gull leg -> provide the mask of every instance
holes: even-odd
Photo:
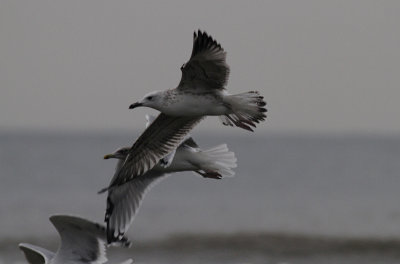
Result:
[[[215,171],[208,171],[204,172],[200,171],[194,171],[199,174],[205,178],[220,179],[222,179],[222,175],[219,172]]]

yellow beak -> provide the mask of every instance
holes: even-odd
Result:
[[[112,154],[108,154],[104,156],[104,159],[109,159],[113,157],[113,155]]]

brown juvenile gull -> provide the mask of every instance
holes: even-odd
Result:
[[[166,177],[168,173],[187,171],[192,171],[206,178],[218,179],[235,175],[231,168],[236,168],[236,159],[234,153],[229,151],[225,143],[206,150],[201,150],[192,138],[186,137],[185,141],[181,143],[179,147],[164,158],[154,167],[141,176],[135,178],[124,184],[108,189],[107,206],[105,218],[107,225],[107,238],[109,243],[120,240],[132,223],[146,192],[157,182]],[[116,177],[131,148],[125,147],[117,150],[113,153],[105,156],[105,159],[113,158],[118,159],[115,175]],[[148,124],[152,122],[152,117],[147,116]]]
[[[50,251],[41,247],[25,243],[19,244],[19,248],[23,251],[27,260],[30,264],[101,264],[107,261],[105,250],[106,228],[100,225],[79,217],[64,215],[53,215],[49,218],[59,233],[61,240],[59,247],[56,253]],[[126,238],[122,238],[117,244],[124,246],[129,246],[129,243]],[[120,264],[128,264],[132,263],[132,260],[127,260]]]
[[[186,134],[207,115],[215,115],[220,117],[224,125],[235,126],[252,131],[252,127],[266,118],[263,97],[256,91],[252,91],[234,95],[229,95],[225,88],[229,73],[229,66],[225,63],[226,53],[220,45],[204,32],[199,31],[194,34],[193,48],[190,60],[181,67],[182,73],[182,78],[177,88],[164,91],[159,91],[149,94],[141,101],[130,105],[131,109],[140,106],[147,106],[158,110],[162,112],[154,122],[139,138],[131,148],[117,175],[109,187],[123,184],[134,178],[143,174],[157,164],[159,160],[176,148],[183,140]]]

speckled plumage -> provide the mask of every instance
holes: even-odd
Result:
[[[131,109],[140,106],[146,106],[158,110],[162,113],[156,119],[133,144],[117,175],[113,179],[108,189],[114,188],[142,175],[155,166],[159,160],[176,148],[190,131],[206,116],[212,115],[221,117],[224,125],[235,126],[252,131],[256,124],[265,119],[265,103],[262,96],[253,91],[229,96],[225,88],[229,75],[229,67],[226,62],[226,53],[219,43],[217,42],[205,32],[197,31],[194,35],[192,54],[188,62],[182,66],[182,78],[177,88],[163,91],[157,91],[147,94],[144,99],[131,105]]]
[[[145,106],[150,107],[170,116],[184,116],[188,117],[209,116],[220,116],[224,125],[233,126],[237,126],[250,131],[261,121],[266,118],[264,105],[266,105],[262,97],[255,91],[235,95],[231,95],[227,92],[226,87],[228,81],[230,70],[226,60],[226,53],[219,43],[206,33],[199,31],[194,33],[193,48],[190,59],[181,67],[182,75],[180,83],[175,89],[153,92],[145,96],[142,101],[138,102],[133,106]]]

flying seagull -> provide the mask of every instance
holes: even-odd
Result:
[[[192,171],[206,178],[218,179],[235,175],[231,168],[236,168],[236,159],[234,153],[229,151],[226,145],[224,144],[206,150],[202,150],[191,137],[186,137],[185,141],[181,143],[179,147],[164,158],[154,167],[143,175],[135,178],[125,184],[103,190],[108,190],[107,206],[105,218],[107,225],[107,238],[109,243],[120,240],[132,223],[135,215],[139,208],[145,194],[155,183],[164,178],[169,173],[184,171]],[[125,147],[117,150],[113,153],[105,156],[105,159],[113,158],[118,159],[114,178],[119,172],[127,155],[129,155],[130,148]],[[149,125],[153,118],[146,115]]]
[[[41,247],[25,243],[19,244],[19,248],[23,251],[27,260],[30,264],[98,264],[105,263],[107,260],[105,252],[105,246],[106,232],[105,227],[82,218],[65,215],[53,215],[49,218],[59,233],[61,238],[61,242],[56,253],[50,251]],[[130,245],[126,238],[121,238],[118,244],[125,247]],[[132,263],[132,260],[128,260],[120,264],[128,264]]]
[[[122,185],[130,180],[143,174],[154,166],[165,156],[178,146],[189,132],[196,125],[206,116],[210,115],[219,116],[224,125],[235,126],[252,131],[256,124],[266,119],[265,103],[257,91],[253,91],[232,95],[228,94],[225,88],[229,73],[229,66],[225,63],[226,53],[221,46],[205,32],[198,31],[194,33],[193,48],[190,60],[181,67],[182,77],[178,87],[174,89],[153,92],[147,95],[139,102],[132,104],[130,109],[144,105],[158,110],[162,112],[147,130],[140,136],[130,149],[128,154],[119,171],[110,186]]]
[[[181,67],[182,75],[181,80],[177,88],[161,91],[152,92],[148,94],[140,101],[130,105],[130,109],[142,106],[151,107],[169,116],[178,117],[186,117],[197,118],[203,116],[220,116],[223,124],[231,126],[237,126],[247,130],[253,131],[252,127],[256,127],[256,123],[265,120],[267,111],[264,107],[266,104],[257,91],[253,91],[232,95],[227,92],[225,88],[228,80],[229,72],[229,67],[226,63],[226,53],[222,47],[210,36],[205,32],[198,31],[194,33],[193,48],[191,56],[188,62]]]

